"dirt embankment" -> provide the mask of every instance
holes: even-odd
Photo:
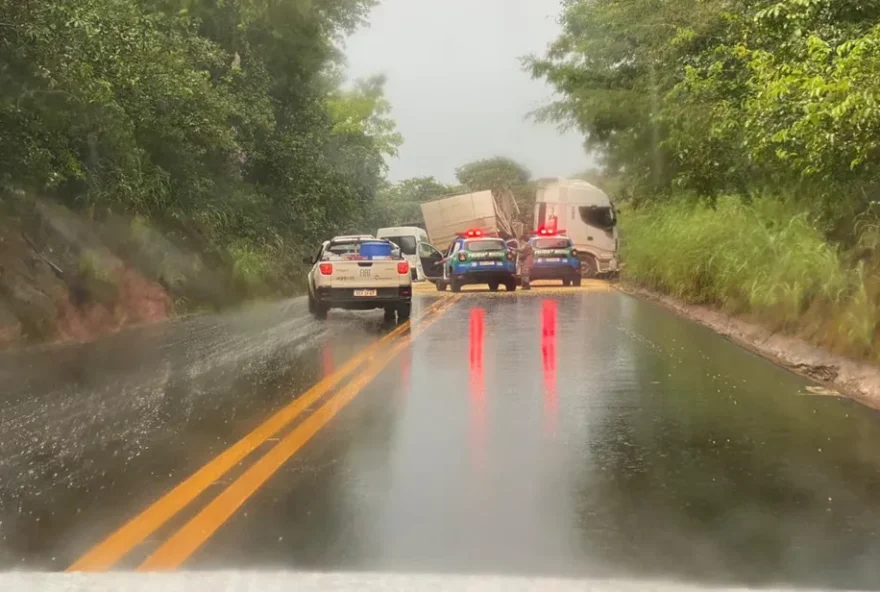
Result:
[[[796,337],[773,332],[759,325],[726,314],[706,306],[687,304],[672,297],[639,288],[625,282],[618,285],[618,289],[634,296],[660,303],[680,315],[700,323],[746,348],[775,362],[780,365],[825,385],[870,407],[880,410],[880,367],[869,363],[837,355],[812,345]]]
[[[0,222],[0,348],[18,342],[57,341],[89,341],[127,325],[155,322],[165,319],[172,313],[172,302],[165,287],[129,264],[112,251],[102,238],[98,225],[56,204],[35,201],[21,202],[14,204],[5,201]]]

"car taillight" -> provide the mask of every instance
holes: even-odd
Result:
[[[571,248],[570,252],[572,256],[577,256],[578,252],[576,248]]]
[[[467,260],[467,254],[462,252],[461,251],[458,255],[458,260],[461,262],[463,262]]]
[[[402,262],[398,262],[397,267],[398,274],[404,275],[405,274],[409,273],[409,263],[406,261],[400,261]]]
[[[333,274],[333,267],[332,263],[319,263],[319,269],[321,274],[327,276]]]
[[[506,254],[506,259],[512,261],[513,259],[513,255],[509,250]]]

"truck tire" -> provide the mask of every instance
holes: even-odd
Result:
[[[447,285],[444,281],[440,280],[435,281],[435,286],[438,292],[445,292],[447,287]]]
[[[409,320],[411,316],[411,303],[400,304],[397,308],[397,317],[399,322],[403,322]]]
[[[329,308],[327,304],[315,301],[314,305],[314,309],[312,312],[315,318],[319,320],[326,320],[328,316]]]
[[[489,287],[490,291],[495,292],[498,290],[500,283],[496,281],[494,282],[489,282]]]
[[[593,257],[588,255],[583,258],[581,262],[581,278],[592,279],[596,277],[598,272],[598,266],[596,261]]]
[[[568,278],[563,278],[562,281],[562,285],[565,287],[567,287],[571,285],[571,280]]]
[[[459,280],[453,279],[450,282],[450,287],[452,292],[457,293],[461,291],[462,285]]]
[[[572,278],[573,285],[576,287],[580,287],[582,283],[582,278],[579,276]]]
[[[386,306],[384,309],[384,321],[389,323],[394,321],[395,317],[396,309],[391,306]]]

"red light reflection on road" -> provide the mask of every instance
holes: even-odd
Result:
[[[558,412],[557,373],[556,333],[557,325],[557,302],[553,300],[545,300],[542,304],[542,317],[541,326],[542,330],[541,345],[543,369],[545,430],[548,434],[555,435]]]
[[[400,383],[409,389],[410,368],[411,362],[410,355],[410,351],[408,347],[402,357],[401,363],[400,378]]]
[[[400,380],[397,389],[398,393],[397,398],[402,405],[409,398],[411,391],[411,382],[412,348],[408,347],[401,353],[400,370]]]
[[[475,308],[470,311],[469,328],[470,405],[471,409],[470,444],[476,463],[482,466],[484,462],[486,409],[483,363],[485,324],[485,311],[481,308]]]
[[[322,369],[324,377],[328,376],[334,372],[334,363],[333,359],[332,346],[328,340],[322,343],[321,352]]]

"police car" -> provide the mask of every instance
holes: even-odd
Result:
[[[574,285],[581,286],[581,278],[580,261],[573,243],[570,237],[566,236],[564,230],[554,230],[546,228],[540,228],[535,235],[529,238],[529,242],[534,252],[533,264],[529,274],[529,280],[561,280],[564,286]]]
[[[354,310],[384,309],[386,320],[391,321],[395,316],[401,321],[408,319],[411,313],[412,283],[409,264],[391,242],[369,236],[340,236],[324,242],[315,257],[304,260],[313,265],[308,275],[308,304],[310,312],[318,319],[325,319],[331,308]]]
[[[503,284],[508,292],[516,290],[516,264],[514,255],[503,240],[497,234],[479,229],[471,229],[465,232],[460,233],[450,246],[443,261],[443,276],[435,282],[438,290],[444,291],[448,285],[453,292],[459,292],[464,284],[488,284],[490,290],[495,291]]]

